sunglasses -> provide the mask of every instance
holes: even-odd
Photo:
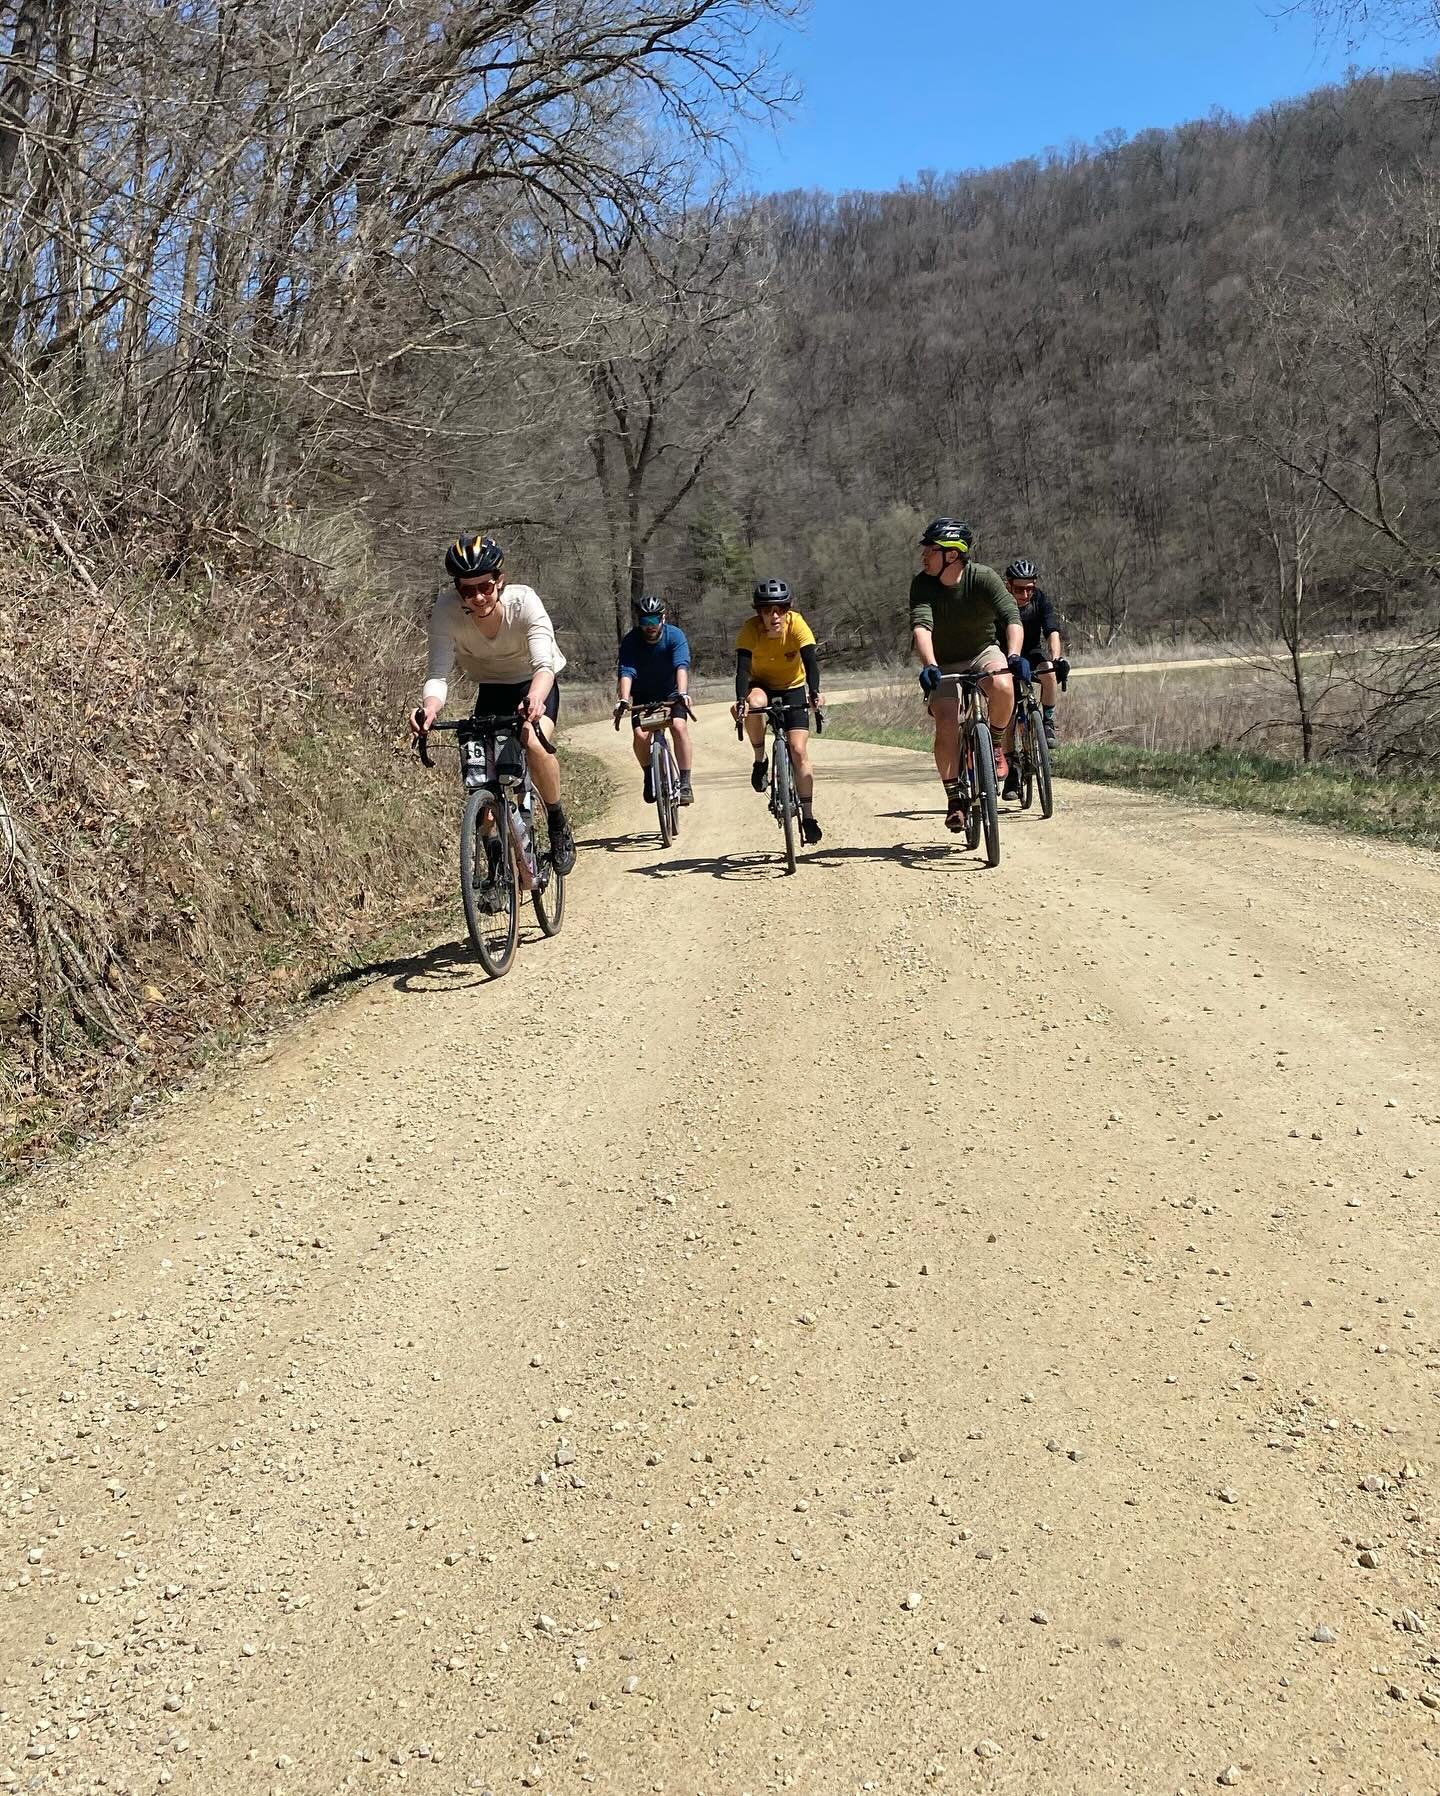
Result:
[[[462,599],[488,596],[498,588],[498,580],[488,577],[484,577],[476,580],[458,583],[457,591]]]
[[[790,609],[789,605],[765,604],[757,607],[757,611],[763,616],[774,618],[786,615]]]
[[[1017,594],[1025,594],[1032,595],[1036,590],[1036,584],[1033,582],[1020,582],[1012,582],[1014,589]]]

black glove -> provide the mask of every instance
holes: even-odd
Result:
[[[938,666],[932,664],[924,667],[919,672],[918,679],[922,692],[927,698],[931,697],[939,690],[942,680],[942,674]]]
[[[1010,671],[1017,682],[1028,684],[1032,678],[1032,671],[1029,661],[1022,655],[1017,654],[1008,656],[1008,663]]]
[[[1057,658],[1053,664],[1053,669],[1062,687],[1067,684],[1070,671],[1070,664],[1067,659]]]

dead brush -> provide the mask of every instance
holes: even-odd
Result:
[[[14,462],[0,486],[0,656],[13,675],[0,688],[0,1123],[12,1159],[45,1146],[59,1129],[98,1120],[220,1028],[257,1010],[360,938],[429,903],[443,884],[451,849],[443,791],[417,786],[398,722],[422,655],[416,626],[404,608],[353,578],[333,583],[317,557],[255,545],[239,527],[209,536],[157,525],[166,505],[116,505],[61,457],[30,461],[19,499]]]

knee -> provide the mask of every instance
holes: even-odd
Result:
[[[676,741],[683,744],[688,741],[689,732],[688,727],[688,720],[678,718],[671,721],[672,733]]]

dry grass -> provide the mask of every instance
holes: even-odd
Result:
[[[447,910],[454,896],[455,782],[418,768],[402,723],[424,655],[418,623],[363,580],[332,586],[314,562],[358,565],[354,540],[308,542],[315,561],[227,542],[167,567],[168,543],[150,524],[127,539],[124,516],[112,518],[110,535],[90,534],[97,596],[80,591],[51,552],[0,512],[0,539],[9,538],[0,601],[0,660],[17,674],[0,691],[0,793],[14,820],[16,842],[0,892],[0,1177],[76,1133],[95,1129],[147,1087],[170,1079],[234,1030],[263,1020],[379,935]],[[592,767],[569,758],[569,782],[581,798],[596,785]],[[68,498],[58,484],[51,506],[63,516]]]
[[[1424,779],[1390,779],[1332,764],[1303,768],[1294,756],[1295,728],[1274,719],[1285,694],[1268,670],[1231,668],[1075,681],[1058,714],[1063,746],[1056,752],[1056,778],[1120,785],[1228,808],[1250,810],[1431,848],[1440,847],[1440,783]],[[834,710],[828,723],[836,737],[925,750],[932,735],[916,688],[890,685]],[[1337,718],[1353,701],[1353,690],[1341,679],[1326,696],[1324,708]]]

